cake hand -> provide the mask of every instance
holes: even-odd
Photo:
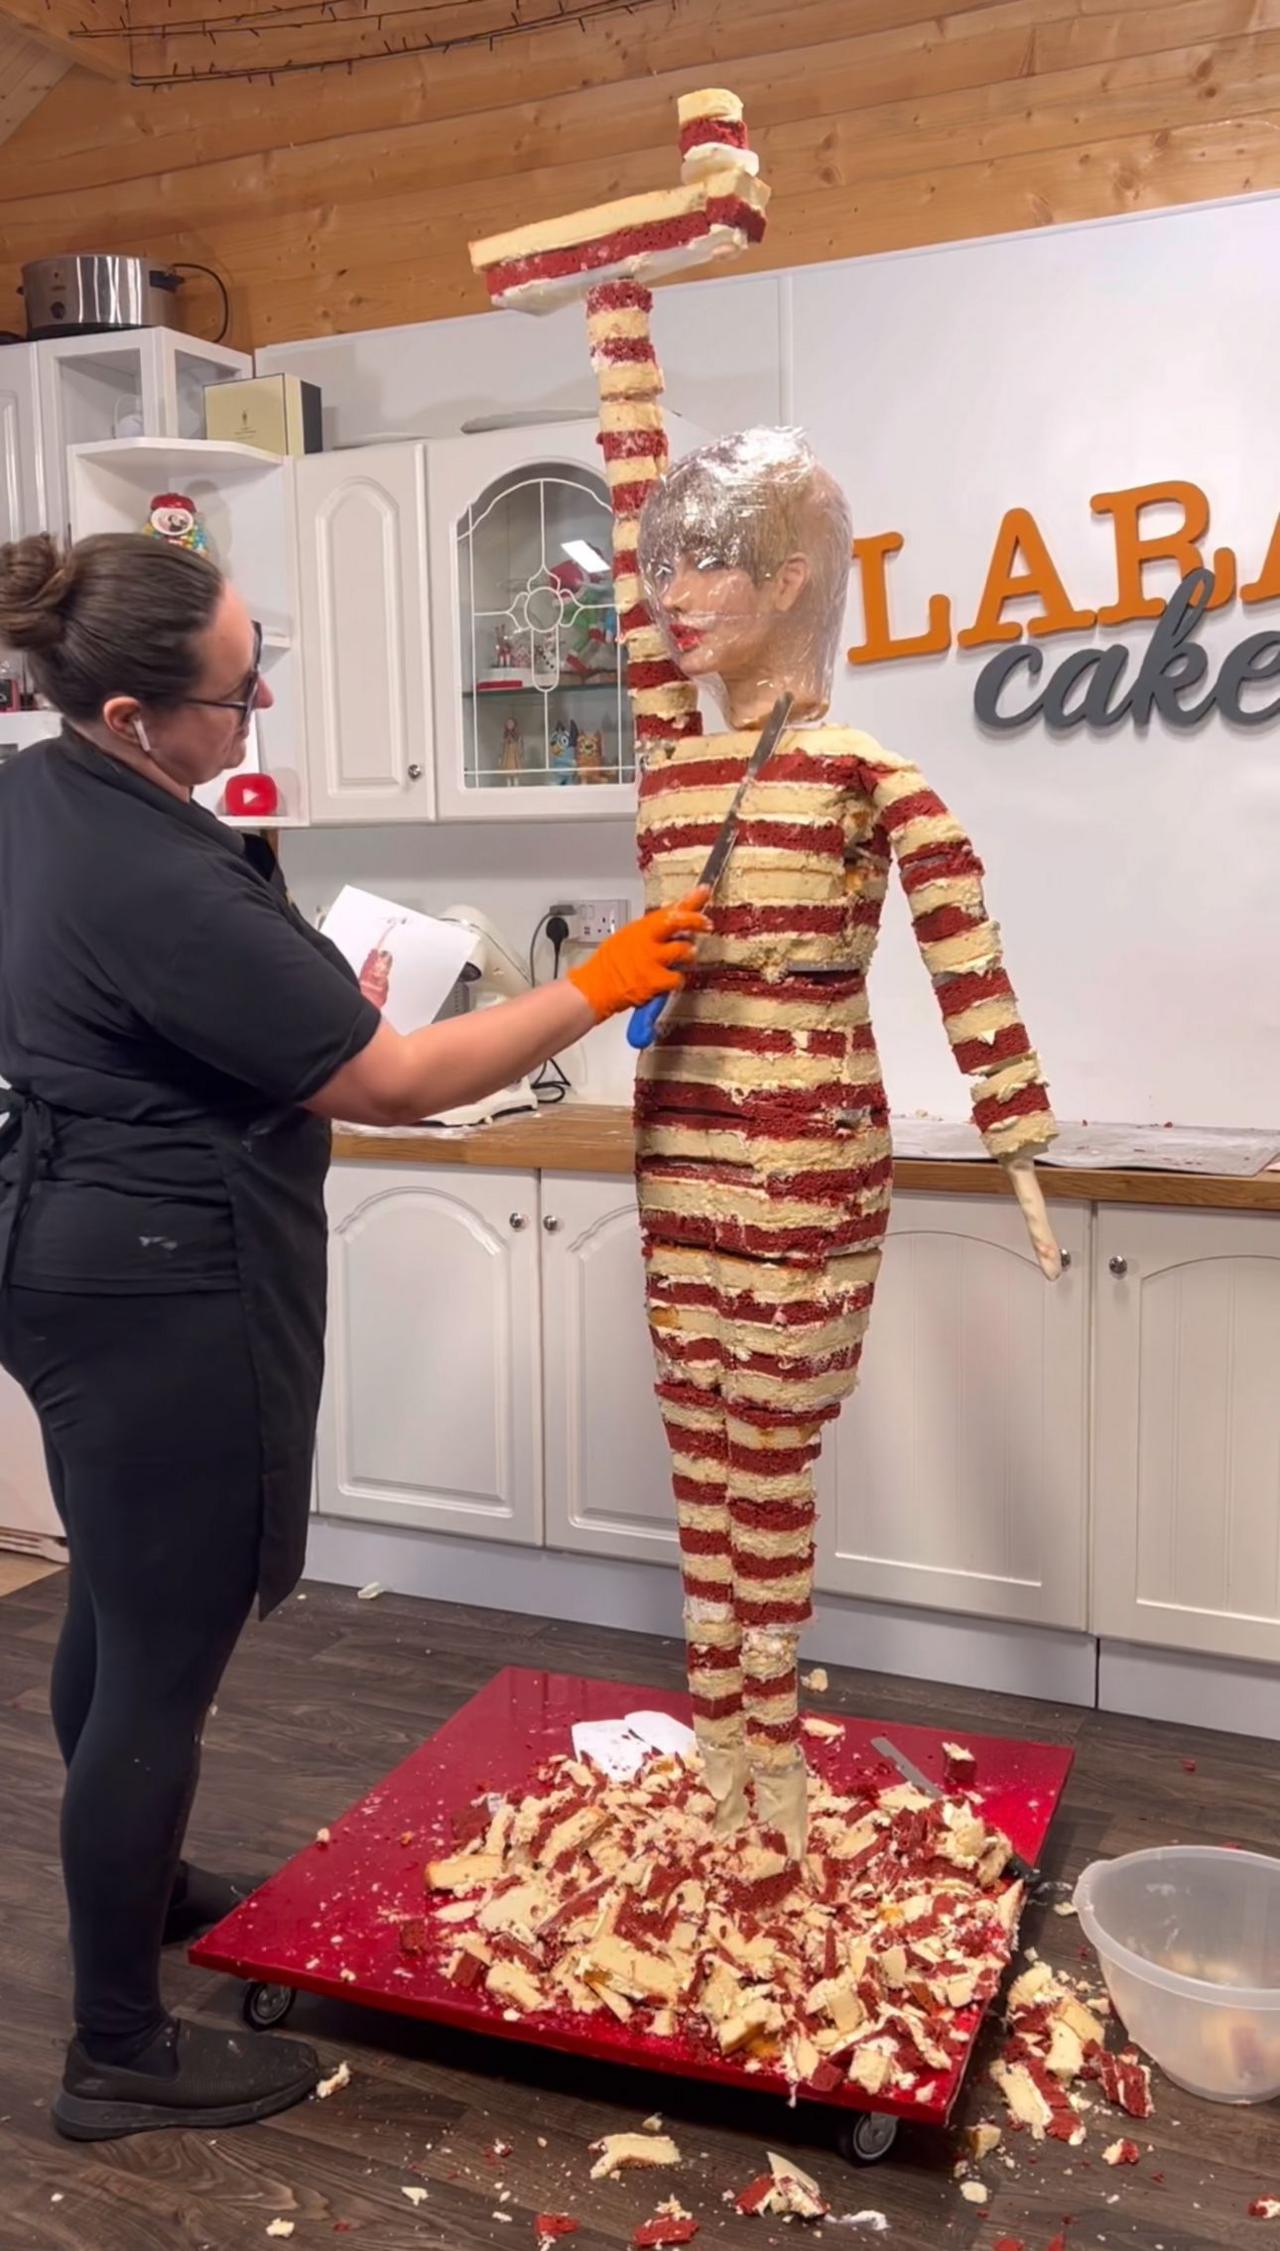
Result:
[[[1039,1266],[1046,1279],[1051,1282],[1059,1279],[1063,1270],[1062,1254],[1053,1234],[1047,1212],[1043,1193],[1031,1156],[1019,1154],[1000,1160],[1018,1201]]]

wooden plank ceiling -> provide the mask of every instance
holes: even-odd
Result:
[[[457,314],[484,303],[466,262],[466,236],[675,179],[674,97],[699,83],[725,83],[742,92],[776,200],[758,266],[793,264],[1280,187],[1280,0],[788,0],[640,0],[583,22],[441,51],[393,54],[323,69],[280,66],[318,63],[339,38],[349,47],[373,39],[373,0],[304,0],[264,21],[259,0],[130,0],[89,11],[81,0],[0,0],[0,10],[78,60],[0,152],[0,284],[6,292],[22,260],[55,250],[121,248],[218,265],[232,286],[235,340],[247,345]],[[490,0],[386,8],[376,18],[403,42],[489,20]],[[277,63],[275,77],[192,79],[192,70],[240,71],[266,53]],[[132,39],[80,37],[86,21],[132,22]],[[212,315],[212,295],[193,302],[192,326]],[[15,304],[0,301],[0,325],[13,323]],[[171,83],[135,85],[121,70]],[[549,0],[519,0],[528,17]]]
[[[30,37],[11,21],[0,21],[0,142],[5,141],[44,100],[65,74],[69,66],[67,58],[50,45]]]

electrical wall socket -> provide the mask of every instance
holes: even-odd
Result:
[[[627,899],[614,898],[558,903],[548,912],[561,915],[569,924],[569,942],[596,946],[617,931],[631,916]]]

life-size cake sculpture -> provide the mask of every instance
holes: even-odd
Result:
[[[536,309],[583,294],[613,509],[615,589],[641,764],[638,852],[650,906],[678,901],[695,883],[761,729],[781,692],[793,698],[789,725],[750,791],[695,966],[640,1066],[636,1096],[637,1166],[649,1315],[679,1520],[694,1720],[721,1831],[755,1820],[799,1856],[805,1843],[807,1782],[798,1709],[797,1644],[811,1611],[815,1513],[813,1470],[824,1428],[855,1384],[887,1224],[892,1168],[888,1116],[865,990],[891,864],[896,863],[958,1065],[974,1080],[973,1114],[988,1149],[1008,1170],[1046,1277],[1060,1269],[1031,1159],[1054,1132],[1045,1086],[984,905],[981,864],[965,831],[911,763],[857,730],[826,723],[851,559],[849,504],[799,432],[751,429],[712,443],[669,467],[646,278],[739,251],[762,234],[766,195],[735,96],[707,91],[680,101],[683,184],[472,246],[496,303]],[[729,732],[703,735],[698,688],[713,689]]]

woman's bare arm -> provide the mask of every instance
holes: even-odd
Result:
[[[654,910],[618,930],[566,978],[481,1011],[401,1035],[384,1021],[363,1051],[338,1070],[305,1106],[321,1116],[380,1127],[411,1123],[495,1093],[580,1039],[594,1024],[683,984],[682,970],[694,960],[693,936],[711,927],[701,910],[708,894],[700,889],[673,907]]]

